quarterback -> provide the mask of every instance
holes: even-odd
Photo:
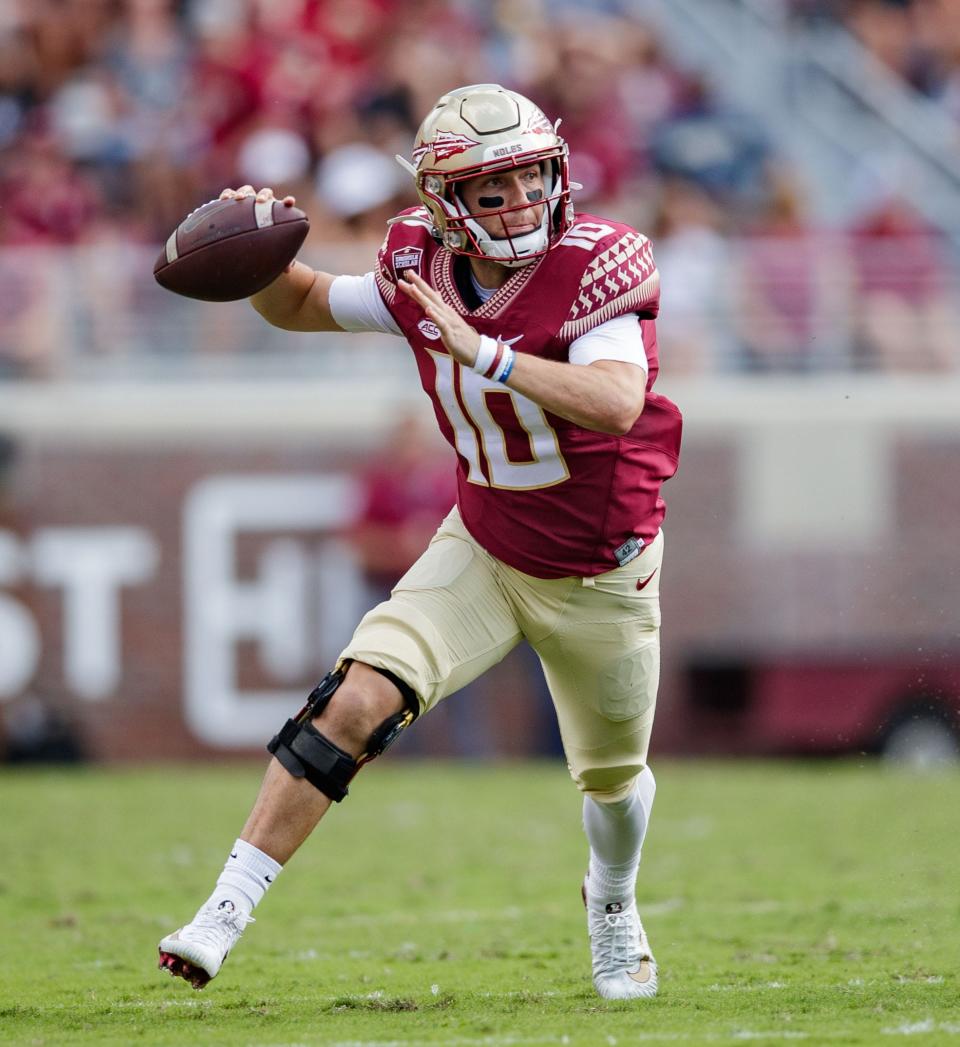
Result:
[[[417,133],[409,169],[422,204],[392,218],[374,270],[364,276],[332,276],[297,262],[250,302],[269,323],[293,331],[381,331],[403,336],[410,345],[441,430],[458,455],[458,503],[389,598],[365,615],[337,663],[267,746],[272,755],[258,798],[211,894],[191,922],[160,941],[160,967],[200,988],[216,975],[267,888],[363,765],[381,753],[411,722],[491,667],[524,639],[539,654],[555,706],[571,776],[582,794],[589,860],[583,886],[595,989],[607,999],[654,997],[658,970],[634,901],[637,873],[656,788],[647,760],[658,683],[663,501],[659,489],[677,468],[682,417],[673,403],[651,391],[659,368],[655,327],[660,283],[648,238],[617,222],[573,211],[566,144],[539,108],[516,93],[488,83],[454,90],[439,100]],[[250,185],[222,196],[253,195]]]

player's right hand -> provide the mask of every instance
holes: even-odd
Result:
[[[237,189],[229,188],[223,189],[219,195],[220,200],[235,199],[241,200],[254,195],[257,203],[265,203],[270,200],[276,199],[273,189],[269,187],[264,187],[256,191],[250,184],[241,186]],[[287,195],[281,201],[285,207],[293,207],[295,203],[295,196]],[[296,263],[296,258],[284,268],[283,273],[287,274],[291,271]]]
[[[276,198],[272,188],[266,187],[256,190],[250,185],[244,185],[237,189],[225,188],[219,195],[219,199],[243,199],[249,196],[255,196],[257,202],[263,203]],[[295,196],[287,195],[281,201],[284,206],[291,207],[295,205]]]

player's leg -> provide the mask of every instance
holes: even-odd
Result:
[[[654,776],[648,765],[636,778],[632,789],[625,798],[606,803],[589,795],[583,797],[583,823],[590,849],[588,873],[589,893],[594,900],[606,910],[616,911],[615,907],[626,908],[634,897],[641,852],[652,810],[656,787]]]
[[[317,747],[312,751],[290,741],[320,773],[309,775],[328,789],[324,791],[305,776],[298,776],[276,758],[270,761],[255,805],[221,872],[213,891],[191,922],[160,941],[160,967],[200,988],[215,976],[251,918],[251,914],[284,865],[324,816],[355,766],[376,747],[381,727],[398,725],[409,700],[394,681],[369,666],[355,662],[325,678],[330,692],[315,716],[308,714],[304,719],[311,729],[300,738]],[[324,783],[328,757],[338,755],[340,770]]]
[[[541,658],[554,701],[568,762],[574,779],[584,794],[584,826],[590,846],[589,871],[584,885],[596,988],[609,999],[653,996],[657,989],[657,970],[636,908],[635,891],[641,851],[651,813],[656,784],[646,762],[659,678],[659,574],[662,550],[661,536],[635,562],[593,579],[575,580],[558,616],[530,623],[530,639]]]
[[[277,862],[284,865],[311,833],[333,802],[330,796],[302,777],[296,777],[276,759],[270,762],[258,797],[241,833],[242,839],[270,856]],[[352,662],[347,667],[343,682],[335,691],[321,714],[311,721],[315,729],[356,760],[367,752],[370,740],[382,725],[406,709],[406,702],[397,683],[363,662]]]
[[[365,615],[340,660],[350,665],[341,681],[323,682],[318,691],[332,688],[311,717],[308,704],[302,732],[292,720],[271,745],[279,756],[269,765],[258,799],[212,893],[191,923],[160,942],[161,966],[200,988],[216,974],[266,889],[329,808],[332,799],[341,799],[352,769],[349,761],[363,762],[374,741],[395,729],[412,696],[422,713],[502,659],[521,637],[512,609],[499,588],[491,558],[472,541],[455,515],[447,520],[422,557],[396,587],[390,599]]]

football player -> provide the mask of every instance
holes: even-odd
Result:
[[[540,656],[553,697],[571,776],[583,795],[583,823],[591,850],[583,889],[596,990],[610,999],[653,997],[658,989],[657,967],[637,911],[634,888],[656,786],[646,761],[658,683],[663,501],[659,489],[677,467],[682,417],[673,403],[651,391],[659,368],[655,330],[659,281],[648,238],[615,221],[573,211],[566,144],[542,112],[527,99],[496,84],[455,89],[437,102],[417,134],[409,169],[422,204],[392,218],[374,270],[365,276],[332,276],[297,262],[250,302],[269,323],[292,331],[386,331],[408,340],[443,434],[457,451],[458,501],[419,560],[397,584],[389,599],[366,614],[334,668],[267,746],[273,756],[256,802],[212,893],[191,922],[160,941],[160,966],[200,988],[216,975],[265,891],[363,764],[377,756],[410,723],[502,659],[522,639]],[[223,197],[255,194],[248,185]]]

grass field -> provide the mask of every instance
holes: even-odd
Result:
[[[352,794],[286,869],[218,979],[201,994],[155,970],[156,940],[188,918],[210,888],[259,783],[260,767],[0,774],[0,1044],[408,1045],[416,1043],[492,1047],[532,1044],[732,1043],[887,1044],[904,1037],[923,1045],[960,1042],[960,774],[920,778],[856,764],[660,764],[660,790],[641,872],[640,908],[661,968],[661,996],[653,1002],[605,1003],[593,994],[579,887],[585,859],[577,796],[560,765],[470,766],[405,763],[387,758],[358,778]]]

